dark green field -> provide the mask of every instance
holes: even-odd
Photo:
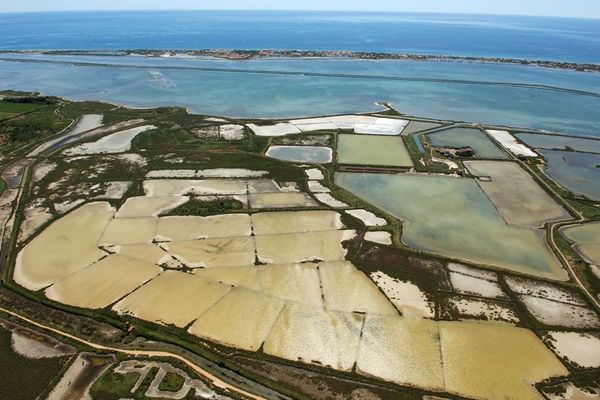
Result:
[[[40,107],[40,105],[38,104],[16,103],[14,102],[0,101],[0,120],[12,117],[16,115],[32,111]]]
[[[19,355],[14,352],[11,347],[11,333],[2,327],[0,327],[0,399],[23,400],[31,400],[36,398],[49,387],[50,383],[54,381],[58,376],[69,359],[69,357],[33,360]]]

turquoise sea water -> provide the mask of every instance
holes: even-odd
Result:
[[[179,105],[198,113],[245,117],[281,118],[378,110],[374,102],[389,102],[402,112],[425,117],[543,129],[570,134],[600,136],[600,74],[550,69],[528,66],[451,62],[381,61],[330,59],[282,59],[239,61],[177,57],[171,58],[29,55],[0,53],[0,58],[24,59],[29,62],[0,61],[0,88],[30,90],[77,99],[95,99],[139,107]],[[164,11],[160,12],[97,12],[0,14],[0,49],[200,49],[204,48],[342,50],[523,58],[600,63],[600,20],[437,14],[299,12],[240,12],[232,11],[190,12]],[[35,63],[31,60],[53,62]]]
[[[445,119],[532,128],[589,136],[600,135],[600,96],[576,92],[581,91],[600,93],[600,74],[587,73],[522,66],[448,62],[380,61],[321,59],[290,59],[234,61],[201,58],[189,59],[181,58],[32,56],[0,54],[4,58],[59,61],[65,63],[51,63],[0,61],[0,88],[30,90],[77,99],[95,99],[139,107],[179,105],[198,113],[245,117],[264,117],[275,118],[372,111],[378,110],[375,102],[390,102],[400,111],[413,115]]]
[[[342,50],[502,57],[587,62],[600,62],[600,20],[580,19],[478,15],[395,13],[341,12],[231,11],[163,11],[121,12],[73,12],[0,14],[0,49],[202,49],[206,48]]]

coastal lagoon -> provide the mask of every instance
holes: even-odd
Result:
[[[555,150],[539,150],[543,157],[547,160],[548,165],[544,170],[549,176],[557,181],[561,185],[572,192],[581,194],[588,197],[593,200],[600,201],[600,184],[600,155],[595,154]]]
[[[572,89],[600,93],[600,75],[595,74],[521,66],[476,63],[397,61],[377,61],[338,59],[273,59],[234,61],[202,57],[182,58],[67,56],[47,56],[16,54],[0,54],[1,58],[22,59],[29,62],[0,61],[0,89],[31,90],[78,100],[100,100],[138,107],[147,107],[180,105],[195,113],[247,117],[282,118],[375,111],[379,109],[375,102],[387,101],[402,112],[426,117],[541,129],[569,134],[600,135],[600,97],[568,91]],[[569,90],[536,87],[532,85],[558,86]],[[31,62],[44,60],[57,61],[62,63]]]
[[[566,279],[567,275],[547,245],[542,230],[524,228],[506,224],[494,206],[474,180],[462,178],[405,174],[389,175],[362,173],[337,173],[336,184],[404,221],[402,239],[406,245],[428,252],[458,259],[495,266],[527,274],[555,279]]]

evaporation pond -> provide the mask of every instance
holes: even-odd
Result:
[[[402,138],[398,136],[381,136],[367,135],[343,134],[338,136],[338,162],[342,164],[363,165],[388,166],[395,167],[412,167],[413,163],[404,143]]]
[[[600,153],[600,140],[596,139],[590,139],[557,135],[536,134],[528,133],[518,133],[514,135],[522,141],[534,148],[545,149],[565,150],[568,148],[578,151],[593,153]]]
[[[270,146],[266,154],[269,157],[287,161],[296,162],[323,163],[329,163],[332,159],[332,149],[328,147],[310,146]]]
[[[433,253],[477,263],[496,266],[523,273],[556,279],[565,279],[565,274],[557,260],[547,246],[541,230],[507,225],[501,216],[481,189],[473,179],[436,176],[400,174],[338,173],[335,178],[337,184],[387,212],[404,221],[402,240],[409,246]]]
[[[480,158],[501,159],[506,159],[507,155],[484,133],[480,129],[460,128],[452,128],[427,135],[429,140],[433,146],[442,147],[460,148],[469,146],[473,149],[475,156]]]
[[[540,150],[540,152],[547,161],[548,165],[545,171],[550,177],[554,179],[561,185],[572,192],[581,194],[588,197],[593,200],[600,201],[600,155],[595,154],[574,152],[570,151],[548,150]]]

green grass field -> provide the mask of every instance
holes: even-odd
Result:
[[[0,101],[0,119],[10,118],[16,115],[32,111],[41,107],[41,104],[25,103],[17,103],[5,101]]]

